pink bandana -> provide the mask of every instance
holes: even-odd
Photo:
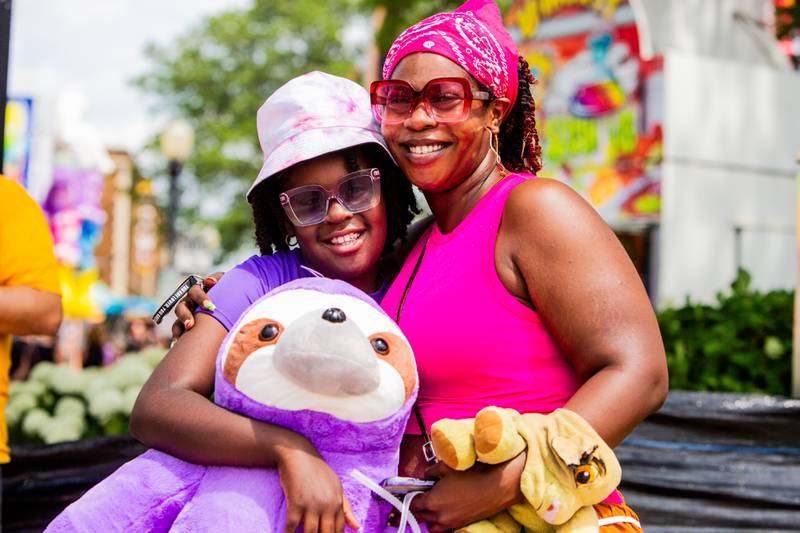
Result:
[[[468,0],[453,12],[436,14],[415,24],[401,33],[391,46],[384,63],[383,78],[388,79],[399,62],[408,55],[419,52],[435,53],[453,61],[490,89],[496,97],[508,97],[513,107],[518,91],[518,51],[516,45],[504,26],[498,7],[493,0]]]

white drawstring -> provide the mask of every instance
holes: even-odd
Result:
[[[311,268],[301,264],[300,268],[305,270],[309,272],[312,276],[321,278],[325,277],[319,272]]]
[[[354,479],[384,499],[401,512],[400,523],[398,529],[398,533],[405,533],[406,523],[410,526],[413,533],[421,533],[417,520],[410,511],[410,506],[413,498],[424,492],[421,491],[414,491],[406,494],[402,502],[395,496],[356,469],[352,469],[349,473]]]
[[[600,527],[620,523],[628,523],[632,524],[641,529],[642,529],[641,523],[632,517],[625,515],[621,515],[619,516],[614,516],[598,519],[598,526]]]

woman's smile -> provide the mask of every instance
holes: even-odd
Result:
[[[434,162],[444,155],[452,143],[436,140],[414,140],[400,143],[403,149],[405,157],[414,165],[423,166]]]

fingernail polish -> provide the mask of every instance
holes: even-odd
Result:
[[[184,326],[187,328],[191,327],[192,322],[191,319],[186,319],[184,322]]]
[[[202,305],[206,310],[210,311],[214,311],[216,307],[215,306],[210,300],[204,300]]]

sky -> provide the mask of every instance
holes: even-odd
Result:
[[[132,85],[131,80],[149,69],[143,50],[148,42],[167,44],[196,24],[207,15],[249,4],[248,0],[13,0],[9,68],[9,96],[32,97],[38,101],[53,104],[62,90],[71,89],[81,91],[87,103],[86,120],[96,128],[103,143],[110,148],[125,149],[134,153],[172,117],[152,114],[154,100]]]

